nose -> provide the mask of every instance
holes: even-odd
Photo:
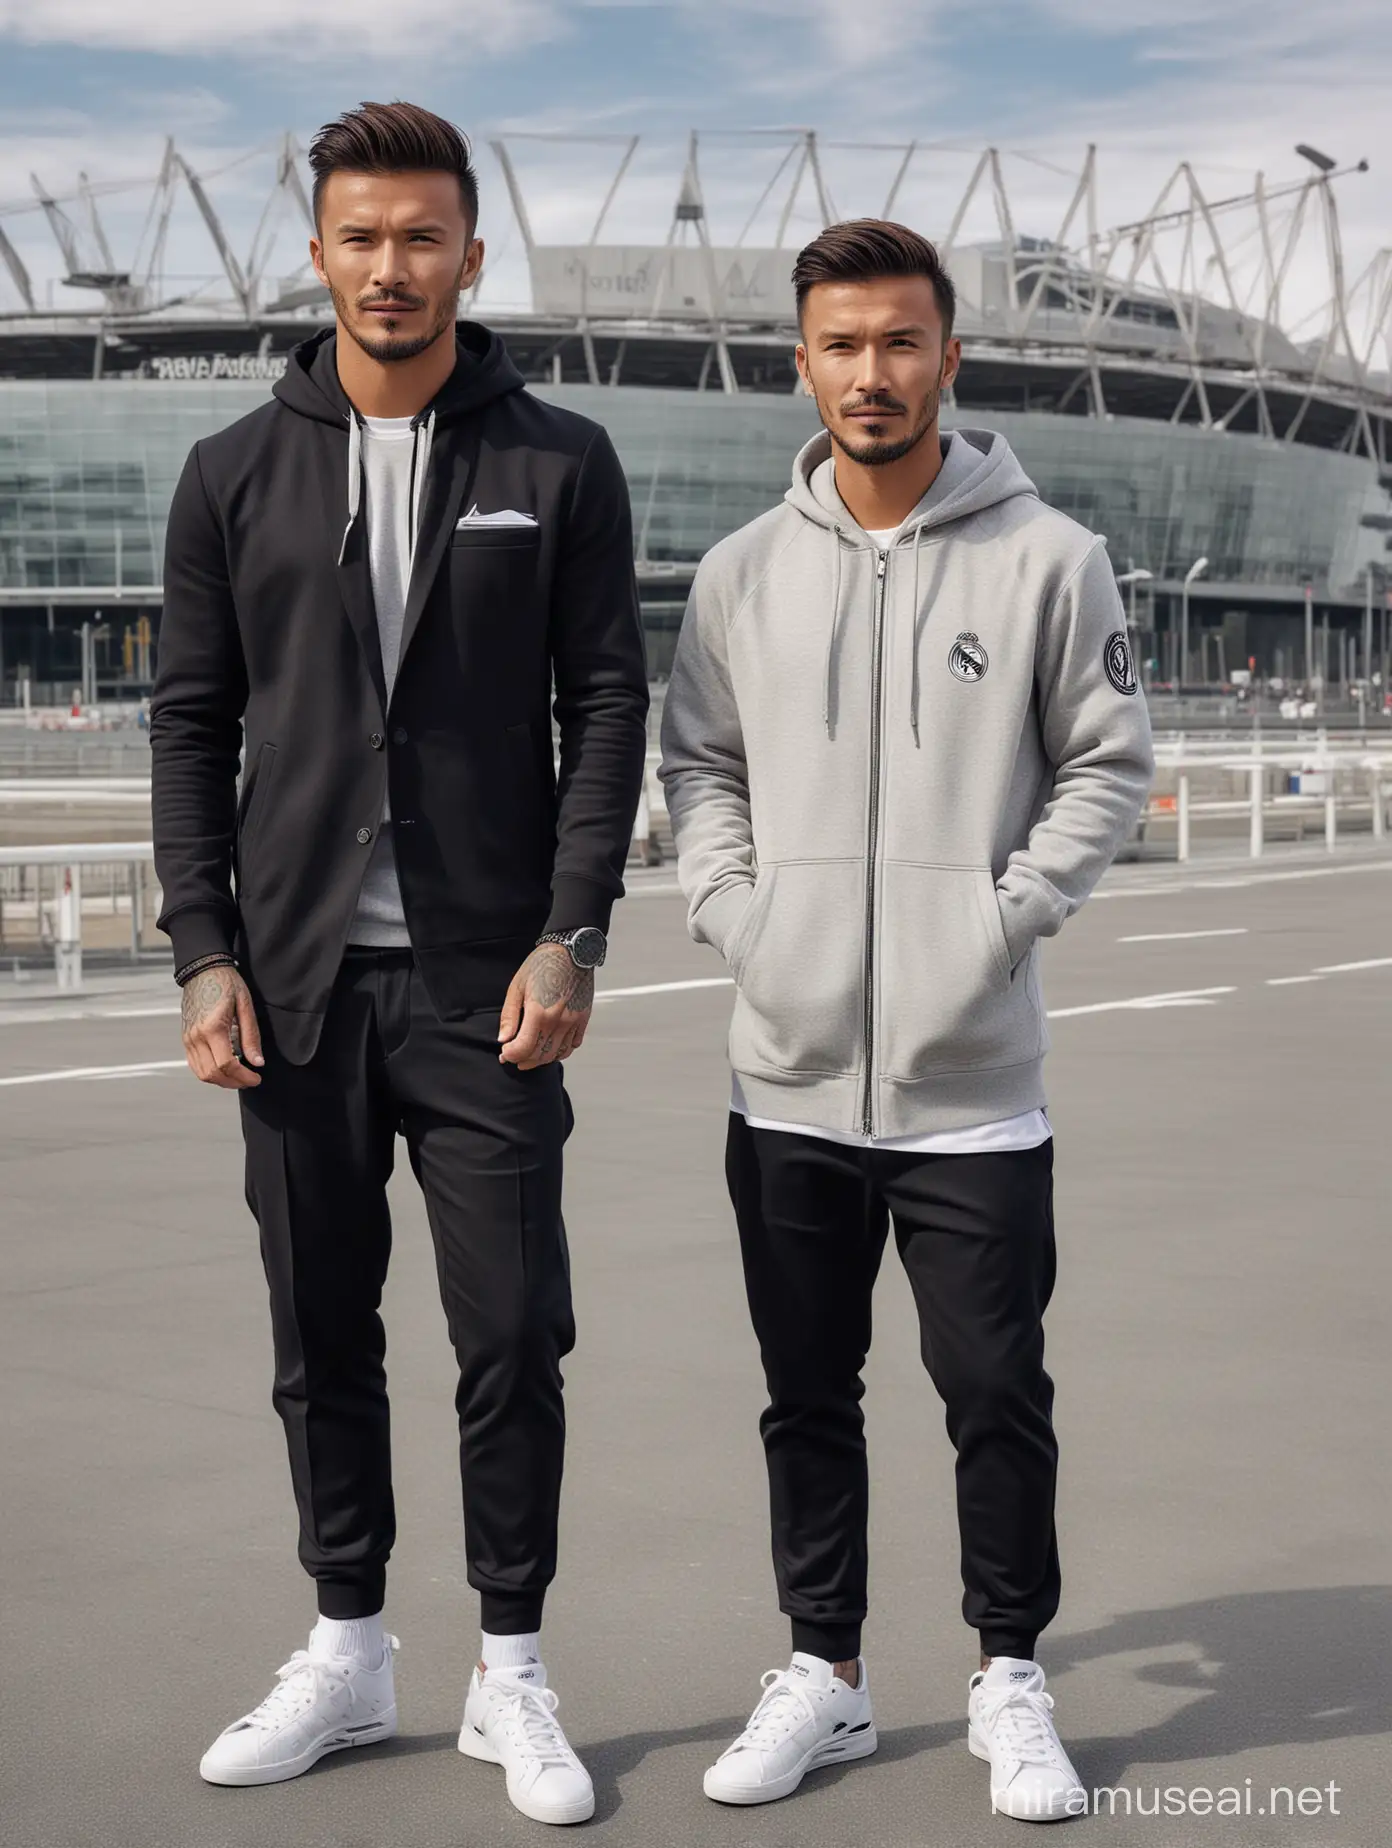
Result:
[[[386,238],[378,248],[372,276],[373,287],[382,288],[399,287],[405,283],[409,274],[405,261],[405,245],[392,238]]]
[[[867,342],[858,352],[854,383],[854,388],[862,396],[868,397],[887,391],[887,385],[880,350],[876,342]]]

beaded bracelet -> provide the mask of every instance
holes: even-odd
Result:
[[[212,968],[224,966],[236,967],[236,959],[228,952],[215,952],[196,959],[176,972],[174,979],[181,988],[195,976]]]

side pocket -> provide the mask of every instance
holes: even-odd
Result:
[[[737,990],[730,1031],[730,1054],[737,1070],[841,1075],[858,1071],[863,1043],[864,865],[857,860],[809,862],[781,861],[761,869],[754,898],[736,930],[732,968]]]
[[[267,798],[276,762],[277,750],[273,744],[265,743],[260,748],[250,777],[244,780],[237,831],[237,849],[239,872],[254,841],[267,805]]]
[[[993,880],[988,872],[982,872],[977,879],[976,888],[988,936],[992,946],[1002,987],[1008,989],[1016,972],[1011,968],[1008,945]]]
[[[881,1074],[891,1079],[910,1083],[941,1073],[1008,1065],[1036,1056],[1039,1036],[1036,1008],[1027,981],[1012,978],[1004,929],[989,869],[982,867],[887,862],[883,869],[880,918],[878,1019]]]
[[[756,874],[750,901],[736,923],[735,929],[725,947],[725,963],[738,986],[758,929],[760,916],[765,909],[771,882],[771,872],[760,869]]]

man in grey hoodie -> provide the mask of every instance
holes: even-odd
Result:
[[[866,1609],[868,1484],[861,1407],[872,1289],[891,1222],[920,1316],[923,1354],[956,1448],[965,1620],[980,1633],[981,1667],[969,1686],[969,1748],[990,1763],[993,1807],[1029,1821],[1079,1814],[1087,1801],[1055,1731],[1034,1647],[1060,1598],[1054,1508],[1057,1457],[1041,1321],[1053,1286],[1052,1145],[1041,1072],[1047,1042],[1038,949],[1086,899],[1135,821],[1153,771],[1148,721],[1104,542],[1042,502],[1002,437],[986,431],[939,432],[939,397],[958,372],[954,291],[931,243],[899,225],[864,220],[828,229],[797,258],[798,368],[826,428],[799,453],[785,502],[716,546],[698,569],[666,698],[662,766],[692,935],[724,956],[737,988],[729,1041],[734,1077],[726,1167],[770,1397],[763,1419],[780,1608],[792,1619],[792,1664],[771,1676],[746,1730],[705,1775],[709,1797],[743,1805],[790,1795],[810,1768],[870,1755],[877,1742],[859,1636]]]

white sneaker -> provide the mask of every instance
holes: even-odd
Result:
[[[830,1662],[796,1652],[787,1670],[769,1670],[761,1679],[765,1690],[744,1731],[705,1773],[703,1788],[708,1798],[727,1804],[752,1805],[781,1799],[794,1792],[808,1771],[825,1765],[869,1757],[878,1745],[864,1661],[860,1660],[858,1686],[853,1689],[833,1674]]]
[[[536,1663],[523,1668],[474,1670],[457,1747],[464,1755],[505,1768],[509,1800],[523,1814],[541,1823],[570,1824],[587,1821],[594,1814],[595,1800],[591,1778],[570,1746],[556,1716],[557,1694],[545,1685],[545,1668]]]
[[[1037,1663],[1000,1656],[970,1679],[968,1744],[973,1754],[990,1762],[992,1811],[1025,1821],[1056,1821],[1087,1813],[1087,1796],[1059,1739],[1052,1718],[1053,1698],[1044,1691],[1045,1677]]]
[[[399,1646],[397,1638],[388,1635],[381,1665],[370,1669],[353,1660],[314,1657],[299,1650],[277,1672],[277,1685],[260,1705],[223,1731],[204,1755],[198,1770],[206,1782],[226,1786],[252,1786],[284,1781],[302,1774],[329,1752],[386,1740],[397,1732],[397,1711],[394,1692],[393,1653]]]

